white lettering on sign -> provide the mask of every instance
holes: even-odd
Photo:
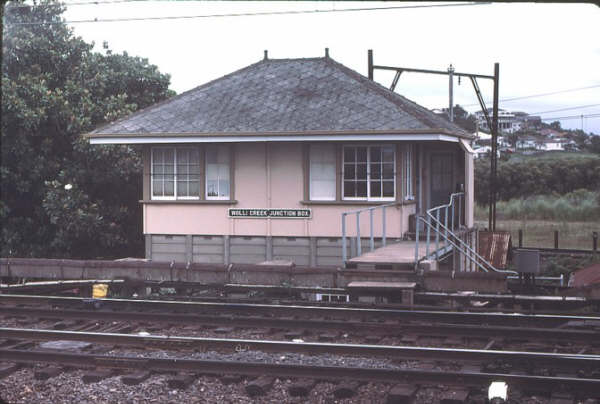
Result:
[[[311,218],[311,209],[228,209],[229,217],[236,218]]]

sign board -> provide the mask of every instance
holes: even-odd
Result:
[[[229,218],[283,218],[287,219],[292,218],[298,218],[305,219],[311,217],[311,209],[229,209]]]

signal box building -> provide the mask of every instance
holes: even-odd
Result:
[[[468,228],[473,226],[473,157],[468,144],[473,137],[455,125],[326,56],[322,58],[292,59],[266,59],[97,129],[87,135],[93,145],[115,144],[138,145],[143,148],[143,226],[146,243],[146,258],[159,261],[226,263],[255,263],[273,260],[290,260],[301,266],[342,265],[341,213],[383,204],[393,204],[386,209],[385,229],[388,242],[408,238],[414,230],[413,214],[447,202],[450,194],[458,189],[465,190],[465,201],[462,207],[462,223]],[[379,245],[383,230],[382,214],[376,211],[374,221],[375,242]],[[346,233],[350,236],[356,233],[356,220],[347,220]],[[365,230],[369,225],[369,215],[361,215],[359,226]],[[357,255],[354,244],[348,256]]]

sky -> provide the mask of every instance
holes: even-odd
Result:
[[[493,75],[494,62],[500,63],[500,109],[540,114],[542,118],[575,117],[561,120],[563,128],[580,129],[600,135],[600,7],[590,4],[499,3],[458,6],[447,3],[418,3],[445,7],[407,8],[417,3],[390,2],[210,2],[187,0],[96,0],[96,4],[82,4],[92,0],[67,0],[66,21],[161,17],[155,20],[69,23],[76,34],[88,42],[94,41],[99,52],[105,40],[112,50],[146,58],[162,72],[171,74],[171,88],[180,93],[263,59],[263,50],[267,50],[270,58],[323,57],[327,46],[331,58],[367,76],[367,49],[373,49],[375,64],[438,70],[446,70],[451,63],[458,72]],[[397,92],[430,109],[448,107],[448,77],[404,72],[395,88]],[[480,109],[471,82],[454,80],[454,102],[473,112]],[[492,80],[478,80],[489,109],[492,101]],[[393,72],[375,71],[375,80],[388,88],[393,80]],[[251,16],[217,16],[213,15],[289,11],[295,14]],[[342,11],[351,8],[390,8],[403,8],[380,10]],[[168,17],[211,15],[211,17],[177,19]],[[328,11],[302,14],[298,11]]]

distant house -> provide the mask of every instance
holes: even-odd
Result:
[[[552,139],[554,139],[563,138],[566,134],[565,132],[554,130],[556,129],[546,128],[545,128],[540,130],[540,134],[545,137]]]
[[[503,109],[498,109],[498,128],[499,132],[512,133],[519,131],[523,126],[522,121],[518,120],[514,114],[510,112]],[[475,114],[477,121],[478,126],[484,130],[490,131],[483,111],[477,111]],[[489,112],[491,119],[491,109]]]
[[[458,126],[329,58],[287,59],[267,59],[263,60],[97,129],[87,135],[92,144],[136,144],[143,148],[143,230],[146,241],[146,257],[153,260],[225,263],[253,263],[269,260],[290,260],[299,265],[338,265],[342,263],[341,236],[341,213],[386,204],[394,204],[387,211],[387,237],[401,239],[409,230],[409,216],[448,202],[450,193],[463,188],[466,193],[462,219],[467,227],[473,227],[474,163],[469,142],[474,138]],[[368,228],[369,214],[361,215],[360,228]],[[347,231],[354,235],[356,223],[350,220]],[[375,231],[378,237],[383,230],[378,219]]]

